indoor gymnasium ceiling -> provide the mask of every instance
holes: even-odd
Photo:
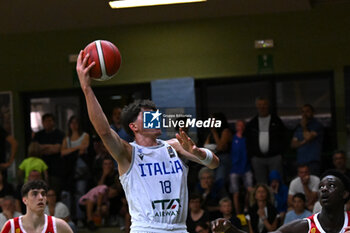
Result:
[[[110,8],[107,0],[32,0],[28,1],[24,0],[0,0],[0,34],[18,33],[80,29],[106,27],[114,26],[122,24],[135,24],[178,21],[192,19],[198,19],[222,17],[236,15],[275,13],[293,11],[306,11],[312,9],[313,3],[343,2],[348,0],[209,0],[203,3],[199,3],[172,5],[151,7],[120,9],[116,10]]]

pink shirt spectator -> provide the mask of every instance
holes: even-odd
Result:
[[[84,205],[85,205],[87,200],[90,200],[94,202],[95,204],[97,201],[98,195],[101,194],[103,195],[103,199],[102,203],[108,203],[108,187],[105,185],[100,185],[90,190],[89,191],[89,192],[82,196],[79,200],[79,204]]]

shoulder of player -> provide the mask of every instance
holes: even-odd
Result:
[[[180,144],[178,140],[175,138],[171,138],[173,139],[170,139],[166,141],[165,142],[167,143],[175,149],[178,153],[183,152],[184,149],[183,148]]]
[[[56,225],[57,231],[57,233],[71,233],[73,232],[67,223],[63,220],[59,218],[55,218]]]
[[[309,230],[309,224],[307,220],[305,219],[298,219],[300,220],[296,220],[282,226],[275,232],[278,233],[293,233],[297,232],[302,233],[307,233]]]

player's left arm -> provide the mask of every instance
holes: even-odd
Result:
[[[212,169],[217,168],[219,165],[219,158],[212,152],[207,149],[197,147],[196,145],[188,135],[181,129],[180,128],[180,133],[176,135],[176,140],[175,138],[168,141],[166,142],[168,143],[173,147],[174,147],[178,154],[184,158],[204,165]]]
[[[73,233],[72,229],[70,227],[64,220],[57,218],[55,218],[56,220],[57,233]]]

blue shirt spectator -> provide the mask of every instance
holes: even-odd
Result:
[[[274,205],[279,213],[283,213],[287,212],[288,194],[288,188],[283,182],[280,173],[276,170],[272,170],[269,175],[269,183],[274,195]]]

